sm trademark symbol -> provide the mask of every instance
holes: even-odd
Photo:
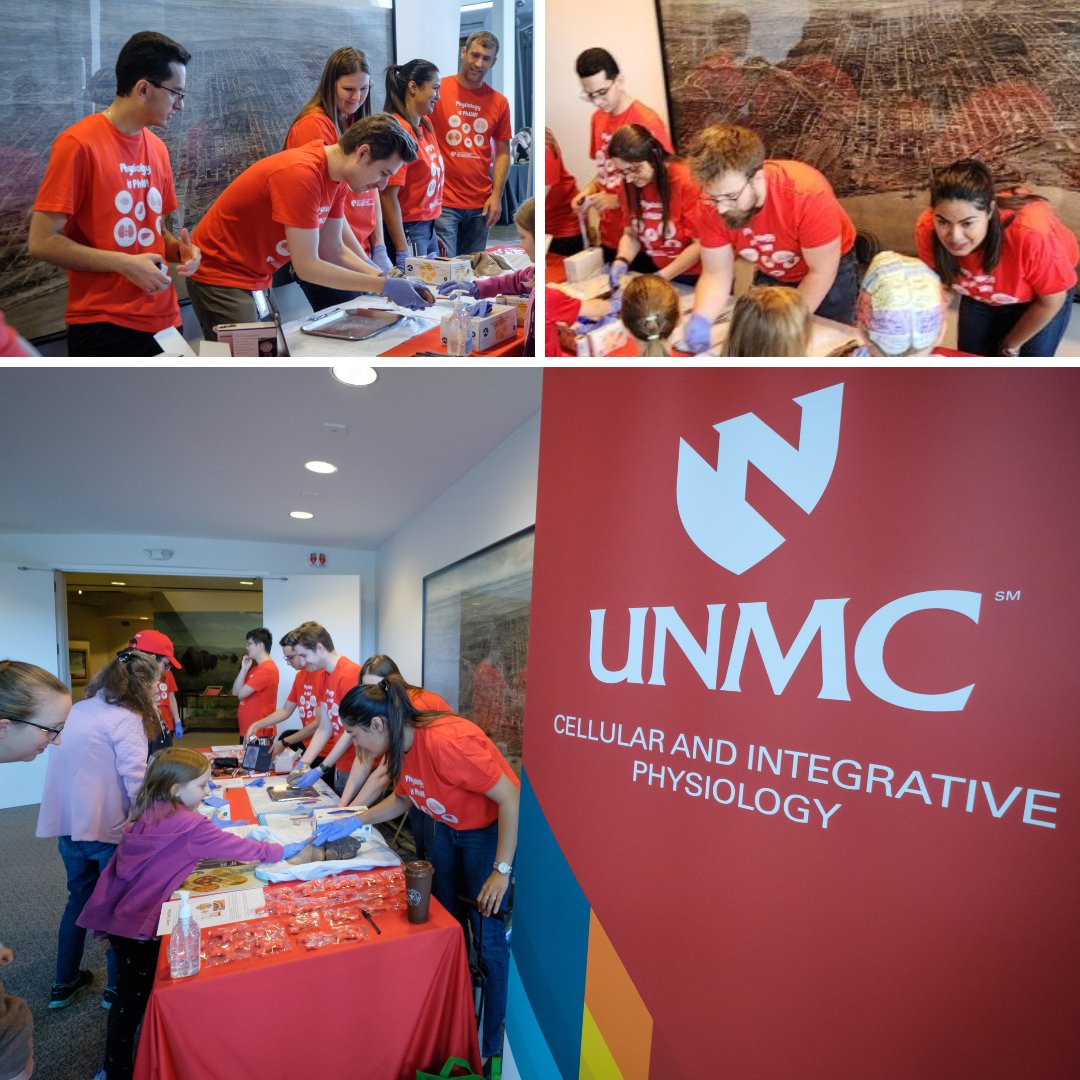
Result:
[[[994,597],[995,601],[1000,602],[1006,602],[1019,601],[1021,598],[1021,590],[999,590],[995,592]]]

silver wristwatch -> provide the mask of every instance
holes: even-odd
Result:
[[[501,874],[508,875],[512,872],[513,868],[512,863],[502,862],[497,862],[493,864],[493,869],[497,871]]]

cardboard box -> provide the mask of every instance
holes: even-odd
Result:
[[[279,355],[279,341],[276,324],[272,322],[253,322],[253,323],[219,324],[213,327],[219,341],[228,345],[232,356],[237,357],[275,357]]]
[[[516,309],[505,305],[494,305],[490,314],[483,317],[475,316],[470,318],[473,330],[473,353],[485,351],[516,335],[517,325]],[[440,325],[440,340],[443,347],[447,346],[447,329],[451,313],[442,317]]]
[[[586,249],[566,258],[563,263],[567,282],[572,283],[582,281],[601,272],[604,268],[603,253],[600,247]]]
[[[607,272],[602,272],[573,283],[560,283],[554,286],[573,298],[584,300],[600,298],[609,296],[612,291],[609,277]]]
[[[530,300],[529,296],[523,296],[499,294],[493,298],[493,304],[514,307],[517,311],[517,325],[520,329],[524,327]]]
[[[614,318],[596,327],[586,330],[579,325],[559,327],[559,335],[560,345],[563,350],[579,357],[600,357],[609,355],[627,342],[628,334],[621,320]]]
[[[453,281],[472,281],[473,277],[471,260],[468,256],[442,257],[425,257],[413,256],[406,259],[405,268],[405,277],[414,278],[429,284],[439,285]]]

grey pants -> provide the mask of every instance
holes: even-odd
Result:
[[[254,300],[249,290],[226,286],[204,284],[190,278],[187,283],[188,294],[202,331],[203,339],[210,341],[217,341],[214,325],[258,321]]]

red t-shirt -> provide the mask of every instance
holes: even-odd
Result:
[[[250,725],[276,711],[279,679],[279,672],[275,662],[270,659],[251,666],[245,679],[245,685],[252,688],[254,692],[240,701],[238,705],[238,718],[241,737],[245,735]],[[273,728],[261,728],[256,731],[257,736],[273,734]]]
[[[177,207],[169,156],[163,141],[146,127],[132,137],[119,132],[103,114],[92,114],[60,133],[53,145],[42,183],[32,209],[69,216],[63,234],[77,243],[96,249],[131,254],[151,252],[165,258],[164,217]],[[122,274],[66,270],[69,286],[65,318],[69,325],[108,321],[141,332],[155,333],[180,323],[178,299],[174,287],[149,296]]]
[[[164,679],[156,683],[154,689],[154,698],[162,719],[169,731],[174,731],[174,722],[169,704],[169,694],[178,692],[178,687],[171,669],[165,672]]]
[[[434,220],[441,212],[445,170],[444,160],[430,120],[423,118],[418,139],[418,156],[415,162],[402,165],[387,183],[387,187],[399,187],[398,199],[403,223]],[[416,133],[406,119],[398,114],[393,114],[405,131],[416,137]]]
[[[495,154],[494,142],[500,140],[510,141],[512,134],[508,101],[503,95],[485,83],[476,92],[459,82],[456,76],[449,76],[441,80],[440,97],[431,118],[443,154],[446,170],[442,204],[451,208],[470,209],[481,208],[492,193],[491,171]]]
[[[673,153],[673,147],[666,126],[657,113],[638,101],[632,101],[629,107],[620,114],[613,115],[597,110],[592,114],[591,125],[590,154],[594,160],[601,187],[609,193],[619,195],[623,183],[622,176],[611,166],[607,148],[614,132],[624,125],[635,123],[643,126],[660,142],[669,153]],[[625,211],[621,208],[602,213],[600,222],[601,242],[604,246],[616,248],[626,224]]]
[[[441,696],[434,692],[421,687],[416,687],[409,690],[410,701],[417,711],[437,711],[452,712],[450,706]]]
[[[480,728],[486,732],[501,724],[505,717],[505,697],[506,683],[504,678],[497,668],[485,662],[477,663],[473,673],[472,690],[472,719]]]
[[[554,237],[562,238],[580,235],[579,219],[570,206],[570,202],[578,190],[576,178],[566,169],[559,146],[545,145],[545,185],[550,187],[545,199],[545,232]]]
[[[323,671],[309,672],[305,669],[300,669],[296,673],[286,700],[295,703],[296,712],[301,728],[316,720],[326,675]],[[305,748],[310,742],[310,737],[304,740]]]
[[[813,167],[797,161],[769,160],[764,163],[766,182],[766,200],[761,210],[741,229],[731,230],[712,205],[702,198],[699,238],[703,247],[717,248],[731,245],[739,256],[749,261],[770,277],[786,283],[799,283],[809,271],[801,251],[825,245],[839,238],[842,255],[850,250],[855,240],[855,227],[837,200],[827,179]]]
[[[489,825],[498,817],[498,805],[486,796],[505,774],[519,788],[520,782],[503,756],[491,741],[473,722],[456,715],[449,715],[415,728],[412,748],[404,755],[402,775],[394,793],[409,797],[421,811],[455,829],[477,829]]]
[[[628,227],[659,270],[671,262],[698,238],[699,226],[701,193],[691,176],[689,166],[684,162],[674,160],[668,163],[669,203],[666,228],[662,237],[663,210],[658,186],[654,181],[638,191],[639,217],[629,221]],[[683,273],[700,273],[700,263],[690,266]]]
[[[284,228],[320,229],[329,218],[342,217],[347,184],[330,180],[323,142],[315,141],[260,159],[239,175],[216,199],[196,228],[192,239],[202,252],[201,266],[194,278],[201,283],[249,290],[267,288],[275,270],[290,260]]]
[[[1045,296],[1072,288],[1077,282],[1076,266],[1080,258],[1077,238],[1056,216],[1047,202],[1033,202],[1024,205],[1018,211],[1002,210],[1002,220],[1006,224],[1000,260],[992,272],[983,273],[980,251],[956,258],[962,275],[952,286],[953,290],[972,299],[995,306],[1029,302],[1037,296]],[[931,268],[935,268],[933,247],[934,229],[932,208],[926,208],[917,220],[915,235],[919,257]]]
[[[376,221],[376,204],[378,197],[378,190],[374,188],[363,192],[354,192],[346,187],[344,213],[345,219],[351,225],[356,237],[370,254],[370,236],[374,232]],[[313,109],[299,117],[291,127],[286,139],[286,149],[297,148],[317,139],[325,145],[337,144],[338,135],[333,122],[321,109]]]
[[[332,671],[326,673],[322,694],[322,703],[325,707],[333,732],[331,740],[327,743],[322,752],[324,757],[328,756],[346,730],[339,716],[339,704],[346,694],[360,682],[361,665],[341,655]],[[346,772],[350,769],[355,758],[355,751],[351,743],[349,747],[335,763],[336,769]]]

